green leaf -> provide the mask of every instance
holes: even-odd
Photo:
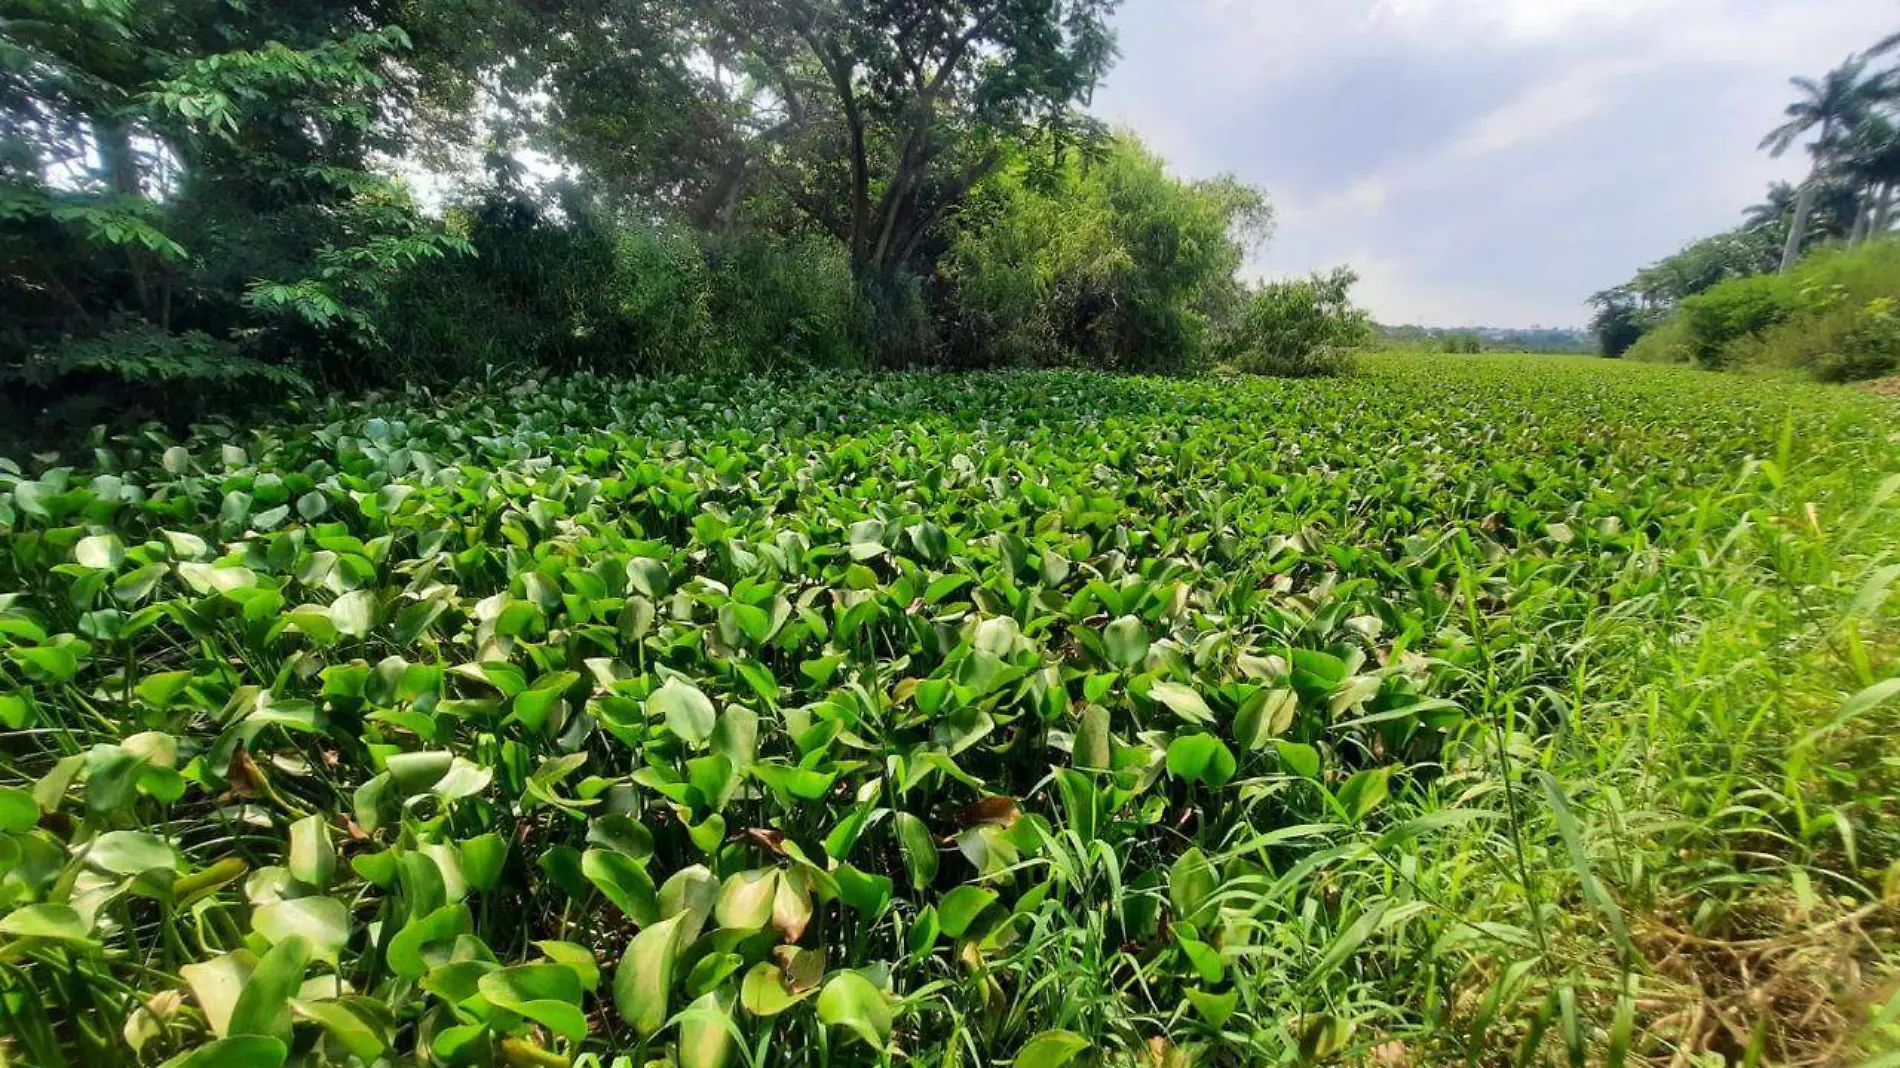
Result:
[[[498,834],[491,832],[460,842],[462,873],[471,888],[481,892],[491,892],[497,888],[507,856],[508,842]]]
[[[998,896],[995,892],[985,888],[965,885],[953,889],[940,900],[937,907],[942,931],[952,939],[963,937],[977,918],[995,902]]]
[[[589,849],[582,856],[582,874],[596,887],[634,924],[641,927],[649,926],[659,919],[659,908],[656,891],[651,879],[640,862],[624,854],[601,849]]]
[[[1220,788],[1233,778],[1237,765],[1234,757],[1224,744],[1211,735],[1202,734],[1177,738],[1170,746],[1167,753],[1167,766],[1170,773],[1177,778],[1200,782],[1210,787]]]
[[[9,653],[21,666],[31,680],[45,684],[57,685],[69,682],[78,674],[79,661],[72,648],[61,645],[41,646],[9,649]]]
[[[1360,823],[1388,796],[1391,768],[1364,770],[1356,774],[1339,790],[1336,799],[1350,823]]]
[[[1219,875],[1213,864],[1197,846],[1184,852],[1170,868],[1168,886],[1170,902],[1177,920],[1192,923],[1219,888]]]
[[[1223,1028],[1236,1012],[1239,1000],[1239,990],[1230,990],[1223,994],[1214,994],[1198,988],[1191,988],[1185,991],[1185,996],[1206,1023],[1216,1030]]]
[[[560,671],[541,676],[529,689],[520,693],[513,699],[511,719],[523,724],[532,730],[543,730],[549,722],[553,709],[561,700],[565,693],[579,682],[583,676],[573,671]]]
[[[1298,712],[1298,694],[1290,689],[1263,690],[1257,692],[1241,705],[1234,724],[1235,739],[1241,746],[1254,751],[1262,751],[1278,736],[1290,729]]]
[[[730,994],[719,989],[704,994],[683,1010],[679,1017],[680,1036],[678,1048],[680,1068],[729,1068],[738,1058],[740,1047],[732,1026],[731,1015],[733,1000]]]
[[[1079,725],[1074,737],[1072,755],[1073,766],[1086,770],[1107,770],[1112,766],[1113,754],[1110,729],[1110,715],[1107,709],[1097,705],[1089,705],[1082,711]]]
[[[338,632],[344,636],[360,638],[369,635],[375,626],[380,606],[375,593],[369,590],[355,590],[340,597],[329,607],[330,620]]]
[[[1218,951],[1210,945],[1177,932],[1177,942],[1192,966],[1203,982],[1212,984],[1221,982],[1225,975],[1225,968]]]
[[[647,558],[634,558],[625,566],[630,588],[656,601],[670,590],[671,575],[665,565],[658,561]]]
[[[388,1028],[363,1001],[356,999],[342,999],[331,1001],[294,1000],[289,1003],[296,1014],[319,1024],[335,1040],[360,1060],[372,1063],[388,1049]]]
[[[1318,751],[1309,745],[1281,740],[1274,743],[1280,760],[1287,770],[1302,778],[1317,780],[1320,773],[1320,757]]]
[[[1089,1048],[1092,1043],[1076,1033],[1064,1030],[1048,1030],[1035,1035],[1021,1049],[1012,1063],[1018,1068],[1058,1068]]]
[[[1137,667],[1146,660],[1150,646],[1148,635],[1141,620],[1133,616],[1123,616],[1107,626],[1103,635],[1104,645],[1112,662],[1125,669]]]
[[[188,964],[181,967],[179,972],[190,988],[214,1033],[220,1037],[228,1036],[230,1020],[258,961],[248,950],[238,950],[201,963]]]
[[[706,922],[713,914],[721,895],[721,884],[711,871],[702,865],[693,865],[672,874],[660,888],[658,895],[659,913],[663,917],[685,916],[681,932],[682,945],[689,945],[697,939]]]
[[[104,534],[86,537],[77,543],[74,550],[74,559],[79,565],[96,570],[116,570],[125,560],[124,548],[116,535]]]
[[[287,866],[293,877],[304,883],[320,888],[327,886],[335,872],[337,859],[328,824],[322,815],[312,815],[296,822],[290,827],[290,846]]]
[[[740,1002],[749,1014],[763,1018],[770,1018],[780,1015],[817,993],[817,986],[812,986],[802,989],[794,989],[789,984],[785,972],[777,965],[765,961],[754,965],[746,974],[741,984]]]
[[[811,802],[822,801],[837,779],[836,772],[822,772],[776,764],[758,763],[752,765],[749,770],[753,776],[774,790],[795,800]]]
[[[1168,681],[1158,681],[1151,684],[1148,693],[1151,698],[1167,707],[1184,720],[1197,725],[1208,725],[1214,722],[1213,714],[1201,696],[1189,687]]]
[[[288,1048],[282,1040],[270,1037],[254,1036],[240,1036],[218,1040],[165,1061],[161,1068],[281,1068],[288,1056]]]
[[[158,870],[173,873],[182,870],[182,860],[176,849],[168,842],[148,833],[131,831],[112,831],[99,836],[86,855],[88,863],[99,870],[118,875],[137,875],[147,871]]]
[[[316,959],[336,964],[350,936],[350,918],[348,909],[341,901],[326,897],[310,897],[276,901],[259,907],[253,912],[252,927],[273,945],[291,937],[301,937],[309,943],[311,953]]]
[[[0,919],[0,933],[17,937],[60,942],[79,947],[91,947],[95,945],[90,935],[90,926],[75,909],[63,904],[35,904],[17,908]]]
[[[837,972],[824,986],[817,1001],[817,1015],[821,1022],[832,1027],[842,1027],[875,1049],[882,1050],[887,1046],[893,1023],[893,1013],[889,1002],[879,987],[857,970]]]
[[[879,918],[892,901],[894,885],[892,880],[883,876],[864,872],[849,864],[843,864],[830,874],[838,888],[838,897],[868,923]]]
[[[26,790],[10,787],[0,787],[0,832],[16,832],[30,830],[39,822],[40,808],[32,793]]]
[[[1326,1015],[1320,1015],[1309,1018],[1299,1042],[1300,1058],[1307,1063],[1316,1063],[1332,1059],[1346,1047],[1357,1027],[1354,1021]]]
[[[226,1033],[234,1036],[257,1035],[288,1039],[293,1021],[289,1000],[297,993],[310,960],[311,946],[301,938],[293,935],[276,944],[261,958],[244,983],[231,1013]]]
[[[420,752],[391,754],[384,765],[392,783],[404,797],[412,797],[428,791],[445,777],[454,765],[455,755],[444,751]]]
[[[658,1032],[666,1023],[671,989],[681,947],[680,938],[684,917],[684,913],[650,925],[634,937],[616,970],[614,981],[614,1002],[623,1020],[643,1038]]]
[[[433,944],[453,940],[472,931],[472,919],[467,906],[458,903],[441,907],[418,919],[412,919],[403,926],[389,943],[386,958],[391,970],[403,978],[418,979],[428,972],[430,966],[424,957],[424,951]]]
[[[648,714],[662,717],[667,727],[674,735],[695,748],[703,748],[710,739],[716,725],[716,711],[710,699],[695,686],[678,678],[670,679],[648,698]]]
[[[939,869],[940,859],[936,844],[924,822],[910,812],[898,811],[894,818],[906,870],[914,889],[923,890],[934,882]]]
[[[598,989],[599,973],[598,965],[592,951],[586,947],[574,943],[551,940],[540,940],[533,943],[548,959],[573,971],[585,992],[594,992]]]
[[[587,1021],[580,1008],[583,990],[579,975],[570,967],[557,963],[520,965],[489,972],[479,977],[478,990],[493,1005],[542,1024],[554,1033],[572,1042],[584,1041],[588,1033]]]
[[[714,920],[720,928],[741,930],[763,928],[772,922],[774,902],[777,896],[780,874],[776,869],[735,873],[724,882],[714,910]]]

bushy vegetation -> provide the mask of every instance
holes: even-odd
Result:
[[[1754,335],[1787,318],[1807,320],[1794,309],[1809,302],[1767,283],[1727,283],[1773,272],[1791,274],[1809,249],[1845,245],[1851,249],[1892,233],[1894,197],[1900,182],[1900,69],[1878,66],[1900,48],[1900,34],[1848,59],[1821,79],[1794,78],[1795,99],[1785,108],[1784,120],[1760,145],[1777,158],[1803,143],[1812,163],[1808,178],[1797,186],[1776,182],[1765,201],[1747,210],[1742,227],[1698,241],[1640,272],[1629,282],[1595,294],[1589,302],[1596,310],[1592,326],[1603,356],[1690,360],[1712,367],[1729,363],[1729,342]],[[1826,338],[1809,345],[1791,338],[1757,361],[1810,369],[1832,381],[1867,377],[1887,362],[1878,352],[1882,327],[1877,321],[1861,326],[1844,310],[1817,329]],[[1726,292],[1689,308],[1687,303],[1719,286]]]
[[[182,424],[260,400],[420,384],[449,387],[525,373],[716,374],[869,367],[1075,367],[1179,373],[1213,366],[1249,306],[1239,269],[1271,231],[1267,197],[1230,177],[1184,182],[1130,136],[1108,134],[1078,109],[1114,57],[1108,0],[1040,4],[936,3],[924,19],[900,4],[616,0],[540,7],[495,1],[238,4],[220,0],[67,4],[29,0],[8,16],[9,50],[0,56],[0,123],[11,149],[0,162],[0,376],[7,436],[69,442],[93,422]]]
[[[1334,383],[1164,381],[1063,374],[620,382],[575,376],[441,401],[419,395],[313,407],[297,422],[103,439],[87,454],[0,465],[0,936],[0,1050],[31,1064],[617,1064],[1101,1064],[1447,1063],[1722,1056],[1738,1041],[1765,1064],[1846,1050],[1870,1018],[1851,1009],[1892,977],[1893,769],[1874,758],[1895,728],[1888,595],[1896,537],[1891,420],[1874,402],[1657,368],[1403,357]]]
[[[1352,369],[1356,352],[1370,343],[1375,333],[1371,316],[1351,303],[1351,288],[1359,279],[1350,269],[1342,268],[1305,278],[1266,283],[1251,295],[1247,309],[1228,343],[1234,364],[1244,372],[1298,378],[1339,375]]]
[[[1474,332],[1457,332],[1446,336],[1441,342],[1443,351],[1448,353],[1469,355],[1482,353],[1484,349],[1483,340]]]
[[[1075,366],[1109,370],[1186,371],[1208,363],[1214,338],[1232,326],[1246,304],[1238,274],[1249,245],[1265,241],[1272,217],[1263,195],[1228,178],[1191,184],[1176,179],[1130,135],[1122,134],[1091,150],[1061,150],[1053,161],[1027,153],[1000,172],[959,220],[942,273],[956,317],[948,362],[964,366]]]
[[[1737,278],[1683,301],[1674,317],[1632,347],[1631,358],[1660,362],[1684,362],[1715,369],[1760,369],[1804,372],[1825,381],[1848,381],[1882,376],[1900,370],[1900,338],[1893,312],[1895,298],[1900,297],[1900,243],[1884,239],[1857,249],[1824,249],[1803,260],[1792,273]]]
[[[1379,325],[1373,341],[1374,347],[1388,351],[1477,353],[1488,351],[1509,353],[1586,354],[1599,351],[1593,331],[1576,328],[1505,328],[1491,327],[1455,328]]]

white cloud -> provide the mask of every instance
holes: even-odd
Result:
[[[1101,114],[1129,124],[1190,175],[1229,170],[1270,190],[1280,207],[1280,237],[1261,265],[1275,274],[1299,274],[1349,261],[1366,277],[1361,293],[1380,316],[1448,325],[1558,323],[1582,319],[1581,299],[1692,239],[1731,224],[1770,179],[1798,174],[1802,159],[1769,160],[1754,148],[1788,99],[1788,76],[1817,74],[1900,26],[1900,7],[1891,0],[1126,0],[1122,15],[1124,60],[1102,94]]]
[[[1512,40],[1543,40],[1578,31],[1634,21],[1660,7],[1656,0],[1377,0],[1369,20],[1418,33],[1476,27],[1502,34]]]
[[[1620,60],[1582,64],[1506,103],[1469,126],[1443,153],[1449,157],[1474,157],[1507,150],[1541,137],[1554,135],[1563,128],[1594,118],[1605,110],[1617,95],[1618,83],[1648,68],[1648,63]]]

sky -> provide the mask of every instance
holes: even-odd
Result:
[[[1383,322],[1451,326],[1569,326],[1587,321],[1584,300],[1694,239],[1732,227],[1773,180],[1798,178],[1805,168],[1799,153],[1774,161],[1756,147],[1792,98],[1791,75],[1817,76],[1900,27],[1900,0],[1125,0],[1117,20],[1123,57],[1093,101],[1097,116],[1134,131],[1186,178],[1231,172],[1271,194],[1279,217],[1276,238],[1252,266],[1264,278],[1348,264],[1363,276],[1356,297]]]

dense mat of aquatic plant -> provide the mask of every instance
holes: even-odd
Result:
[[[623,1057],[633,1064],[1253,1064],[1552,1042],[1629,1047],[1629,996],[1577,997],[1632,973],[1626,871],[1595,874],[1597,802],[1558,760],[1588,704],[1641,677],[1642,663],[1597,664],[1690,633],[1723,556],[1773,552],[1762,522],[1800,454],[1858,493],[1889,459],[1892,433],[1863,404],[1656,369],[1434,362],[1322,385],[1128,380],[1081,375],[835,377],[790,383],[542,381],[499,395],[336,404],[283,424],[107,440],[89,453],[0,463],[0,987],[5,1053],[30,1064],[554,1064]],[[1862,867],[1892,844],[1863,828]],[[1603,952],[1559,950],[1582,925]]]

